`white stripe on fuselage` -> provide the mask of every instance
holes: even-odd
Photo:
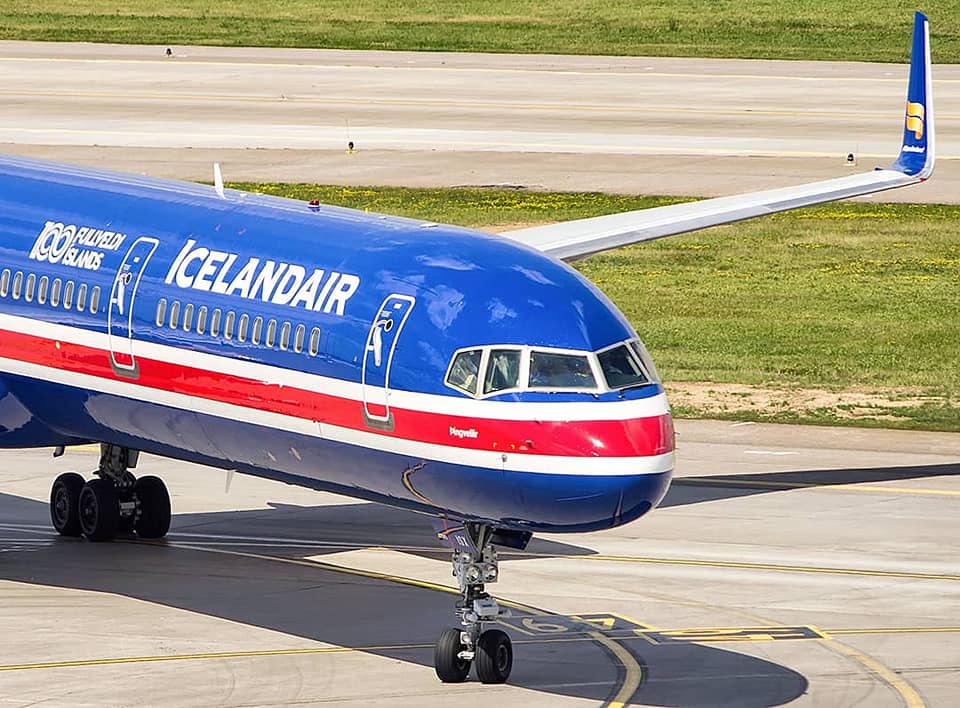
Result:
[[[512,454],[499,451],[478,450],[420,442],[321,423],[285,415],[157,389],[118,379],[109,379],[1,357],[0,367],[5,371],[35,379],[124,397],[133,400],[159,404],[178,409],[261,426],[405,456],[413,461],[430,460],[459,465],[485,468],[499,471],[592,476],[621,476],[660,473],[673,470],[674,453],[639,457],[572,457],[526,454]]]
[[[404,391],[390,388],[390,403],[392,407],[423,412],[492,420],[585,421],[626,420],[661,415],[670,411],[663,393],[647,398],[607,402],[595,401],[551,403],[543,402],[510,402],[479,400],[462,396],[451,396]],[[133,339],[133,355],[271,384],[289,386],[355,401],[363,401],[362,384],[251,361]],[[58,340],[109,351],[109,336],[104,333],[0,313],[0,328],[23,332],[53,340]]]

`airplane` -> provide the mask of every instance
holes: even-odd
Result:
[[[456,608],[459,626],[445,629],[435,647],[435,671],[442,682],[463,682],[473,667],[482,683],[503,683],[510,676],[514,652],[507,633],[489,626],[506,613],[485,589],[498,578],[497,547],[524,549],[534,532],[584,532],[624,525],[651,511],[666,494],[675,463],[672,417],[657,370],[634,328],[600,290],[564,262],[604,250],[766,214],[916,184],[932,176],[935,158],[928,20],[916,13],[902,144],[896,162],[884,169],[790,187],[516,230],[504,235],[225,189],[218,169],[213,187],[8,156],[0,162],[0,448],[52,447],[58,457],[70,446],[100,443],[101,455],[92,479],[67,471],[53,481],[48,508],[58,534],[105,542],[123,533],[160,540],[171,527],[170,496],[161,478],[134,475],[140,451],[405,508],[433,517],[438,538],[449,546],[460,595]]]

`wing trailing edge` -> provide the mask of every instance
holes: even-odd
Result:
[[[921,182],[932,175],[935,160],[934,129],[928,19],[917,11],[915,18],[903,137],[899,157],[889,168],[795,186],[640,210],[511,231],[501,234],[561,259],[573,259],[627,245],[778,212],[902,187]]]

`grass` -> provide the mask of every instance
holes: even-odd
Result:
[[[369,0],[277,0],[267,3],[251,0],[180,0],[174,4],[136,0],[5,0],[0,11],[0,39],[110,42],[179,45],[187,44],[411,50],[852,60],[906,62],[912,11],[895,3],[868,0],[860,2],[757,0],[753,2],[674,0],[656,2],[612,3],[599,0],[555,0],[547,4],[522,0],[463,0],[459,2],[382,2]],[[960,62],[960,14],[955,0],[928,0],[923,7],[932,20],[934,62]]]
[[[611,297],[640,332],[666,381],[727,382],[783,389],[876,390],[891,400],[890,408],[878,403],[875,417],[868,410],[853,419],[883,425],[960,431],[960,365],[960,242],[956,237],[960,206],[841,203],[787,213],[608,252],[579,262],[575,265]],[[349,188],[311,185],[237,185],[241,188],[477,227],[564,220],[657,205],[677,200],[584,193],[573,194],[471,189]],[[837,423],[851,420],[840,407],[817,410],[729,411],[724,417]],[[930,398],[922,405],[893,406],[900,393]]]
[[[960,299],[960,246],[954,233],[959,207],[904,205],[843,204],[804,210],[598,255],[582,264],[581,270],[604,290],[655,345],[670,379],[823,388],[860,386],[960,388],[960,367],[954,366],[960,346],[960,319],[955,316]]]

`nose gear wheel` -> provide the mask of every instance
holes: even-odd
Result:
[[[453,574],[457,579],[460,590],[460,597],[456,605],[456,613],[460,619],[461,629],[449,628],[442,633],[435,646],[435,668],[438,678],[445,683],[459,683],[466,679],[472,665],[476,668],[478,679],[484,683],[503,683],[509,678],[513,662],[512,644],[508,635],[500,629],[484,629],[483,625],[509,615],[509,611],[499,606],[496,600],[485,591],[485,583],[496,582],[499,573],[496,548],[491,542],[495,529],[481,524],[465,524],[453,534],[448,534],[447,539],[454,547],[453,558]]]

